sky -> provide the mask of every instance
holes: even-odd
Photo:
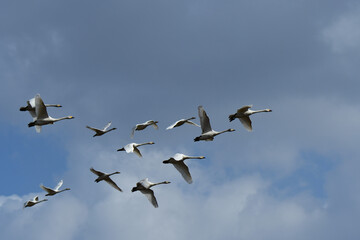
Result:
[[[333,0],[231,0],[225,1],[183,0],[87,1],[3,0],[0,5],[0,108],[2,112],[0,123],[0,239],[52,239],[71,240],[104,238],[139,239],[281,239],[358,239],[360,231],[356,224],[360,220],[359,129],[360,111],[359,82],[360,40],[360,2],[352,0],[337,1]],[[76,118],[44,126],[40,135],[26,125],[32,120],[29,114],[18,109],[39,93],[46,104],[62,104],[62,108],[48,108],[51,117],[73,116]],[[164,130],[178,119],[196,117],[195,122],[199,123],[197,108],[200,104],[205,108],[214,130],[233,128],[237,131],[217,136],[213,142],[193,142],[201,132],[199,128],[189,125],[169,130]],[[186,183],[174,167],[161,163],[178,152],[207,158],[187,161],[193,180],[192,184]],[[251,104],[255,110],[269,108],[274,112],[252,115],[253,131],[248,133],[238,120],[229,123],[228,116],[244,105]],[[148,177],[151,182],[171,181],[171,184],[153,187],[160,207],[155,209],[140,192],[130,192],[138,181]],[[37,195],[42,199],[46,193],[38,186],[54,187],[62,179],[70,191],[47,197],[49,201],[23,210],[23,203]],[[96,176],[89,171],[90,167],[106,172],[121,171],[111,178],[125,191],[120,193],[104,182],[94,183]],[[141,147],[143,158],[116,150],[131,142],[141,143],[155,141],[155,145]],[[130,137],[132,126],[148,120],[159,120],[159,129],[148,128]],[[116,130],[95,139],[86,125],[101,128],[111,121]]]

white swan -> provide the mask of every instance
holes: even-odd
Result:
[[[225,132],[229,132],[236,131],[233,129],[229,129],[219,132],[212,130],[209,118],[206,113],[202,106],[199,106],[198,108],[198,112],[200,120],[202,130],[202,134],[194,139],[194,141],[198,141],[202,140],[209,141],[213,141],[214,137]]]
[[[116,130],[116,128],[112,128],[108,130],[106,130],[110,127],[111,123],[110,121],[103,129],[100,129],[87,126],[85,127],[91,130],[95,131],[96,134],[92,136],[94,137],[99,136],[100,136],[111,131]]]
[[[270,109],[257,110],[255,111],[249,109],[253,106],[251,105],[246,105],[237,110],[238,111],[234,114],[229,115],[229,120],[230,122],[234,120],[236,118],[238,118],[243,125],[248,131],[252,131],[252,124],[251,120],[249,116],[256,113],[263,112],[272,112],[272,110]]]
[[[105,181],[113,187],[121,192],[123,191],[116,185],[116,183],[111,180],[110,176],[115,174],[119,174],[121,173],[117,171],[109,174],[98,171],[93,168],[90,168],[90,171],[94,173],[94,174],[98,176],[98,178],[94,180],[96,181],[94,182],[98,182],[97,183],[103,180]]]
[[[192,118],[185,119],[181,119],[176,122],[170,126],[166,128],[166,130],[173,129],[173,128],[181,126],[186,123],[199,127],[200,127],[199,125],[189,120],[195,119],[195,117],[190,117]]]
[[[46,187],[45,186],[41,184],[40,187],[48,193],[44,196],[51,196],[59,193],[65,191],[70,190],[70,188],[66,188],[62,190],[59,190],[59,189],[63,184],[63,180],[61,180],[54,189],[53,189]]]
[[[190,184],[192,183],[192,179],[191,175],[187,166],[184,162],[184,160],[189,159],[203,159],[206,157],[202,156],[188,156],[180,153],[176,153],[175,155],[167,160],[163,161],[164,164],[173,164],[174,167],[179,171],[186,182]]]
[[[137,183],[136,185],[137,186],[132,188],[131,192],[139,191],[145,195],[155,208],[158,208],[158,204],[154,194],[153,190],[149,189],[152,187],[161,184],[167,184],[171,183],[169,181],[165,181],[157,183],[153,183],[148,180],[148,178],[145,178]]]
[[[142,155],[137,147],[144,145],[151,145],[155,143],[153,142],[148,142],[144,143],[140,143],[142,144],[134,143],[130,143],[126,145],[126,146],[122,148],[117,150],[118,151],[126,151],[126,153],[131,153],[133,152],[140,157],[142,157]]]
[[[158,129],[157,122],[158,124],[158,121],[150,120],[143,123],[137,124],[136,125],[132,130],[131,137],[132,139],[134,136],[135,131],[139,131],[144,129],[148,126],[152,125],[155,129]]]
[[[27,106],[23,107],[20,107],[20,111],[28,111],[32,117],[33,119],[33,121],[35,121],[37,117],[36,118],[35,105],[35,98],[33,98],[27,101]],[[45,104],[45,107],[62,107],[61,105],[55,104]],[[37,132],[40,132],[41,130],[41,126],[37,125],[35,127]]]
[[[53,124],[55,122],[66,119],[70,119],[74,118],[73,116],[69,116],[60,118],[53,118],[48,115],[45,104],[44,103],[39,94],[38,93],[35,97],[35,105],[36,119],[28,124],[28,127],[36,126],[40,126],[49,124]],[[39,131],[41,130],[37,129],[38,132],[41,132]]]
[[[39,200],[39,197],[37,196],[36,195],[33,199],[26,202],[24,204],[23,208],[30,207],[31,207],[39,203],[46,201],[48,201],[48,199]]]

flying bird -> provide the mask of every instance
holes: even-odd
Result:
[[[152,125],[155,129],[158,129],[157,123],[159,122],[157,121],[150,120],[143,123],[137,124],[136,125],[132,130],[131,137],[132,139],[134,136],[135,131],[139,131],[144,129],[148,126]]]
[[[86,126],[86,128],[87,128],[94,131],[96,134],[92,136],[94,137],[104,135],[104,134],[114,130],[116,130],[116,128],[112,128],[108,130],[106,130],[110,127],[111,123],[110,121],[103,129],[94,128],[89,126]]]
[[[213,141],[214,137],[225,132],[229,132],[236,131],[233,129],[229,129],[219,132],[212,130],[210,123],[209,117],[207,115],[203,107],[199,105],[198,109],[198,113],[199,115],[202,132],[202,134],[194,139],[194,141],[198,141],[202,140],[209,141]]]
[[[155,208],[158,208],[158,204],[153,191],[154,190],[150,189],[151,187],[162,184],[167,184],[171,183],[169,181],[165,181],[157,183],[153,183],[148,180],[148,178],[145,178],[137,183],[136,185],[137,186],[132,188],[131,192],[139,191],[145,195]]]
[[[254,111],[249,109],[253,106],[251,105],[246,105],[237,110],[238,111],[234,114],[229,115],[229,120],[230,122],[234,120],[236,118],[238,118],[243,125],[248,131],[252,131],[252,123],[250,117],[250,115],[261,112],[272,112],[272,110],[270,109],[266,109],[258,110]]]
[[[53,118],[48,115],[46,107],[44,103],[39,94],[38,93],[35,97],[35,107],[36,119],[28,124],[28,127],[32,127],[35,126],[36,128],[37,132],[41,132],[41,128],[36,127],[36,126],[40,126],[49,124],[53,124],[55,122],[66,119],[71,119],[75,118],[73,116],[69,116],[60,118]]]
[[[188,167],[184,162],[184,160],[191,159],[202,159],[206,158],[203,156],[188,156],[180,153],[176,153],[175,155],[167,160],[163,161],[164,164],[173,164],[174,167],[179,171],[186,182],[190,184],[192,183],[192,178]]]
[[[61,180],[54,189],[49,188],[44,186],[44,185],[41,184],[40,187],[48,193],[44,196],[51,196],[59,193],[65,191],[70,190],[70,188],[66,188],[62,190],[59,190],[60,188],[63,184],[63,180]]]
[[[23,107],[20,107],[19,111],[27,111],[29,112],[33,119],[33,121],[35,121],[37,117],[36,118],[35,105],[35,98],[33,98],[27,101],[27,106]],[[61,105],[55,104],[45,104],[45,107],[62,107]],[[37,125],[38,126],[35,126],[37,132],[40,132],[41,130],[41,126]]]
[[[181,126],[186,123],[189,124],[199,127],[200,127],[199,125],[191,121],[189,121],[195,119],[195,117],[190,117],[192,118],[185,119],[181,119],[176,122],[170,126],[165,129],[168,130],[175,128],[176,127],[177,127]]]
[[[116,183],[112,180],[111,180],[110,176],[115,174],[119,174],[121,173],[117,171],[109,174],[98,171],[93,168],[90,168],[90,171],[94,173],[94,174],[98,176],[98,178],[94,180],[96,181],[94,182],[98,182],[97,183],[103,180],[105,181],[113,187],[121,192],[123,191],[116,185]]]
[[[122,148],[117,150],[118,151],[126,151],[126,153],[131,153],[133,152],[140,157],[142,157],[142,155],[138,148],[140,146],[147,145],[151,145],[155,143],[153,142],[147,142],[145,143],[140,143],[142,144],[134,143],[130,143],[126,145],[126,146]]]
[[[46,201],[48,201],[48,199],[39,200],[39,197],[37,196],[36,195],[33,199],[26,202],[24,204],[23,208],[30,207],[31,207],[39,203]]]

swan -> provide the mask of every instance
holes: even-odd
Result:
[[[249,109],[253,106],[251,105],[246,105],[237,110],[238,111],[234,114],[229,115],[229,120],[230,122],[234,120],[236,118],[238,118],[243,125],[248,131],[252,131],[252,124],[251,120],[249,116],[256,113],[263,112],[272,112],[272,110],[270,109],[266,109],[258,110],[254,111]]]
[[[203,107],[201,106],[198,107],[198,112],[200,120],[200,122],[202,130],[202,134],[194,139],[194,141],[198,141],[202,140],[209,141],[213,141],[214,137],[225,132],[229,132],[236,131],[233,129],[229,129],[219,132],[212,130],[210,123],[209,117],[207,115]]]
[[[37,117],[36,118],[35,105],[35,98],[33,98],[27,101],[27,106],[24,107],[20,107],[19,111],[28,111],[32,117],[33,119],[33,121],[35,121]],[[61,105],[55,104],[45,104],[45,107],[62,107]],[[37,132],[40,132],[41,130],[41,126],[37,125],[35,127]]]
[[[39,197],[37,196],[36,195],[33,199],[26,202],[24,204],[23,208],[30,207],[31,207],[39,203],[46,201],[48,201],[48,199],[39,200]]]
[[[95,136],[94,134],[93,137],[100,136],[104,134],[113,130],[116,130],[116,128],[113,128],[108,130],[106,130],[110,127],[111,123],[110,121],[103,129],[100,129],[87,126],[85,127],[96,132]]]
[[[171,183],[169,181],[165,181],[157,183],[153,183],[148,180],[148,178],[145,178],[137,183],[136,185],[137,186],[132,188],[131,192],[139,191],[145,195],[155,208],[158,208],[158,204],[154,194],[153,190],[150,189],[151,187],[162,184],[167,184]]]
[[[116,185],[116,183],[111,180],[110,176],[115,174],[119,174],[121,173],[117,171],[109,174],[98,171],[93,168],[90,168],[90,171],[94,173],[94,174],[98,176],[98,178],[94,180],[96,181],[94,182],[98,182],[97,183],[103,180],[105,181],[113,187],[121,192],[123,191]]]
[[[176,127],[177,127],[181,126],[186,123],[199,127],[200,127],[199,125],[191,121],[189,121],[195,119],[195,117],[190,117],[192,118],[185,119],[181,119],[176,122],[170,126],[165,129],[168,130],[175,128]]]
[[[132,130],[131,137],[132,139],[134,136],[135,131],[139,131],[144,129],[148,126],[152,125],[155,129],[158,129],[157,122],[158,124],[158,121],[150,120],[143,123],[137,124],[136,125]]]
[[[167,160],[163,161],[164,164],[173,164],[174,167],[179,171],[186,182],[190,184],[192,183],[192,179],[191,175],[187,166],[184,162],[184,160],[189,159],[203,159],[206,157],[202,156],[188,156],[180,153],[176,153],[175,155]]]
[[[136,154],[140,157],[142,157],[142,155],[137,147],[144,145],[151,145],[155,143],[153,142],[148,142],[144,143],[140,143],[142,144],[134,143],[130,143],[126,145],[126,146],[122,148],[117,150],[118,151],[126,151],[128,153],[134,152]]]
[[[53,124],[55,122],[66,119],[71,119],[75,118],[73,116],[69,116],[60,118],[53,118],[48,115],[45,104],[44,103],[39,94],[38,93],[35,97],[35,105],[36,119],[28,124],[28,127],[36,126],[40,126],[49,124]],[[37,131],[40,132],[40,129],[39,131],[37,127]]]
[[[70,188],[66,188],[62,190],[59,190],[59,189],[62,185],[63,184],[63,180],[61,180],[54,189],[49,188],[44,186],[44,185],[41,184],[40,187],[48,193],[44,196],[51,196],[59,193],[65,191],[70,190]]]

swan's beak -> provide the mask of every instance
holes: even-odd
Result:
[[[205,157],[204,156],[200,156],[200,159],[205,159]]]
[[[73,119],[74,117],[73,116],[69,116],[69,119]]]

